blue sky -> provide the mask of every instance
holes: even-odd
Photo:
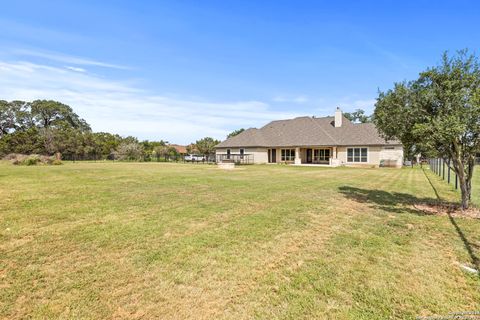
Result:
[[[241,127],[258,127],[271,120],[304,115],[331,115],[337,106],[346,111],[362,108],[371,113],[379,89],[389,89],[394,82],[413,78],[422,70],[437,63],[443,51],[467,48],[478,53],[480,42],[480,4],[475,1],[205,1],[18,1],[2,1],[0,15],[0,100],[53,98],[71,105],[77,113],[88,121],[95,131],[106,131],[137,136],[142,139],[163,139],[178,143],[188,143],[208,135],[222,140],[228,132]]]

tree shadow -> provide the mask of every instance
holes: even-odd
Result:
[[[410,194],[398,192],[389,192],[382,190],[377,190],[365,189],[349,186],[343,186],[339,187],[339,191],[348,199],[361,203],[369,204],[372,208],[394,213],[408,213],[422,216],[434,214],[415,208],[415,205],[442,206],[445,207],[454,207],[454,204],[442,200],[437,190],[426,173],[424,172],[427,179],[435,193],[436,198],[428,197],[418,197]],[[449,211],[447,215],[456,232],[463,243],[466,250],[469,255],[470,259],[476,270],[480,270],[480,261],[473,248],[475,244],[469,241],[455,219]],[[480,278],[480,273],[476,273]]]
[[[339,189],[342,194],[347,198],[357,202],[370,204],[372,208],[379,209],[387,212],[398,213],[403,213],[405,212],[422,216],[428,214],[423,211],[413,208],[413,205],[418,204],[427,204],[431,205],[438,204],[438,199],[432,198],[419,198],[410,194],[397,192],[389,192],[382,190],[363,189],[350,186],[341,186]]]
[[[466,237],[464,233],[458,225],[455,219],[450,212],[447,212],[449,220],[454,227],[459,237],[463,243],[465,248],[469,255],[472,263],[477,271],[477,275],[480,280],[480,260],[476,254],[472,247],[479,249],[475,244],[470,242]],[[424,174],[426,178],[430,184],[436,195],[439,200],[441,199],[436,189],[426,171],[422,168]]]

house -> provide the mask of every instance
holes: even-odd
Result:
[[[178,154],[183,155],[187,154],[187,150],[186,146],[174,144],[169,144],[169,147],[173,147],[176,151]]]
[[[343,116],[342,112],[338,107],[333,117],[299,117],[294,119],[273,121],[259,129],[251,128],[216,145],[216,153],[217,161],[231,161],[243,163],[283,163],[299,165],[317,164],[333,166],[345,165],[354,166],[390,166],[401,167],[403,162],[403,147],[399,141],[387,141],[381,136],[373,123],[353,123]]]

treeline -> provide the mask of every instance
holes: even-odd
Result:
[[[140,141],[134,136],[123,137],[119,135],[105,132],[92,132],[90,125],[76,114],[70,106],[52,100],[36,100],[32,102],[18,101],[9,101],[0,100],[0,157],[13,153],[22,154],[31,154],[48,155],[61,154],[63,159],[72,160],[96,160],[107,159],[130,160],[152,160],[161,157],[166,159],[179,156],[177,149],[164,141]],[[214,153],[214,147],[219,141],[209,138],[204,138],[188,146],[186,152],[193,153],[199,152],[206,155]]]

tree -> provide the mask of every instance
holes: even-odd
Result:
[[[351,113],[347,112],[343,113],[345,117],[352,122],[357,123],[367,123],[372,121],[372,116],[368,116],[366,115],[364,110],[360,109],[355,109],[357,110]]]
[[[119,160],[141,160],[143,156],[144,151],[142,145],[138,143],[132,142],[126,143],[124,142],[118,147],[117,152],[117,156]]]
[[[188,154],[194,154],[198,153],[198,150],[196,144],[192,143],[188,145],[187,144],[186,149]]]
[[[471,198],[471,183],[475,162],[475,156],[480,150],[480,68],[478,58],[474,55],[468,54],[467,50],[461,50],[453,58],[444,53],[441,64],[422,72],[417,80],[406,83],[395,84],[393,89],[379,93],[374,114],[374,121],[381,132],[386,138],[396,138],[409,147],[446,160],[451,159],[450,165],[457,174],[462,197],[461,205],[463,209],[468,209]]]
[[[196,141],[195,145],[200,154],[207,156],[207,157],[215,153],[215,146],[221,142],[210,137],[206,137],[204,138]]]
[[[9,133],[14,129],[16,128],[16,114],[15,109],[11,104],[6,101],[2,100],[0,100],[0,138]]]
[[[68,127],[82,130],[83,131],[91,131],[90,126],[74,112],[70,106],[51,100],[36,100],[31,103],[31,113],[34,120],[39,127],[45,128],[49,128],[53,127],[57,128],[64,127]]]
[[[124,138],[117,134],[112,134],[103,132],[93,133],[88,124],[76,114],[70,106],[51,100],[36,100],[32,102],[18,101],[8,102],[0,99],[0,157],[10,153],[19,153],[30,154],[34,153],[51,155],[59,152],[72,159],[76,159],[77,157],[98,159],[111,157],[122,143],[122,153],[135,149],[133,146],[139,144],[137,137],[129,136]],[[166,146],[167,142],[163,141],[150,141],[146,140],[141,142],[142,155],[151,155],[156,147]],[[168,154],[175,155],[172,151],[167,149],[163,152],[166,157]],[[130,150],[125,146],[130,144]],[[136,156],[134,158],[141,158]]]
[[[240,128],[240,129],[235,130],[227,135],[227,139],[235,136],[245,131],[245,129],[244,128]]]
[[[166,160],[169,153],[169,147],[167,145],[163,144],[163,145],[156,146],[154,149],[155,153],[157,156],[158,157],[164,157],[165,161]]]

